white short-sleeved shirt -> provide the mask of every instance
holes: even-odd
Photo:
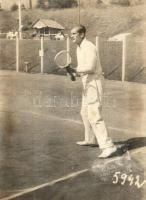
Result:
[[[92,76],[94,75],[98,80],[101,77],[102,73],[101,65],[100,62],[98,53],[96,47],[93,43],[89,41],[88,41],[85,37],[81,43],[81,45],[77,47],[77,63],[78,61],[77,71],[84,70],[90,70],[94,73],[89,73],[88,76]]]

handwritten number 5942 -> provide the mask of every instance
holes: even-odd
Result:
[[[146,180],[143,180],[141,183],[141,180],[140,175],[138,175],[134,176],[133,174],[127,175],[126,173],[116,172],[115,172],[113,176],[113,184],[118,184],[119,182],[122,186],[123,185],[127,182],[126,181],[128,182],[130,186],[134,185],[138,188],[141,188],[146,182]]]

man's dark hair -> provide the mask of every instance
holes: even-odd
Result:
[[[85,26],[81,25],[79,25],[78,28],[78,33],[82,33],[86,34],[86,30]]]

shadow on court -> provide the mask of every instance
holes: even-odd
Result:
[[[115,142],[115,145],[118,147],[117,152],[110,156],[112,157],[117,156],[121,156],[128,151],[133,150],[140,149],[138,148],[146,147],[146,137],[141,137],[139,138],[132,138],[125,141],[120,141],[122,142],[118,141],[120,142]]]
[[[134,85],[134,89],[132,84],[127,85],[122,85],[118,82],[108,81],[105,88],[105,91],[108,97],[114,96],[115,100],[114,109],[111,101],[107,102],[104,114],[112,137],[115,143],[118,147],[119,154],[111,158],[101,160],[97,158],[100,152],[99,147],[82,147],[76,145],[76,141],[83,139],[84,130],[80,118],[80,101],[81,85],[79,81],[72,83],[66,78],[62,76],[50,75],[43,75],[18,74],[14,72],[7,72],[3,71],[0,76],[0,174],[0,199],[3,200],[72,200],[92,200],[96,199],[105,200],[146,200],[146,184],[141,185],[145,179],[146,163],[145,153],[146,139],[144,132],[146,131],[145,122],[145,114],[141,114],[141,118],[137,118],[133,113],[133,101],[129,100],[129,95],[122,96],[123,94],[132,90],[133,97],[136,89],[136,96],[135,102],[140,96],[138,92],[141,88],[142,92],[146,92],[146,86]],[[145,111],[144,107],[136,107],[137,114]],[[144,94],[140,100],[143,102],[146,100]],[[137,178],[138,175],[140,186],[136,184]],[[119,171],[118,178],[114,175]],[[113,108],[112,117],[109,115]],[[125,116],[126,108],[129,113]],[[141,121],[141,129],[138,128]],[[134,177],[129,179],[130,174]],[[133,120],[130,119],[133,114]],[[126,174],[127,178],[123,175]]]
[[[125,141],[120,141],[122,142],[118,141],[120,142],[115,142],[116,145],[122,145],[121,149],[122,147],[124,150],[124,148],[128,150],[131,150],[139,148],[144,147],[146,146],[146,137],[138,137],[140,138],[136,137],[138,138],[132,138]]]

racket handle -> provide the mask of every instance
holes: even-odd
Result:
[[[76,76],[74,74],[70,73],[70,77],[72,81],[75,81],[76,80]]]
[[[76,80],[76,76],[72,73],[68,73],[67,71],[67,73],[70,77],[71,81],[75,81]]]
[[[70,77],[72,81],[75,81],[76,80],[75,71],[74,69],[69,66],[68,67],[67,65],[66,70]]]

